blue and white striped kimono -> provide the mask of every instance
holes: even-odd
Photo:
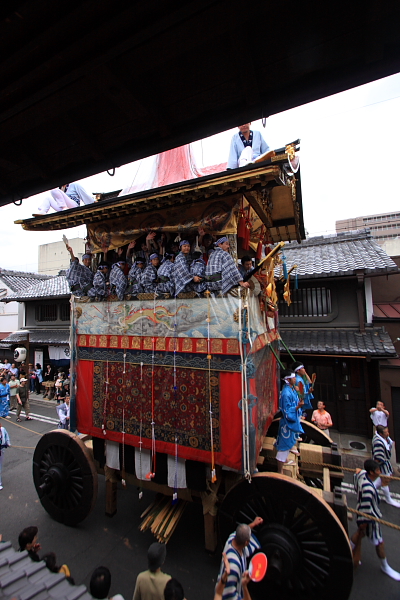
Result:
[[[144,269],[141,278],[141,284],[143,288],[145,293],[152,293],[156,291],[158,276],[157,268],[151,263]]]
[[[193,276],[190,272],[190,268],[192,261],[191,256],[180,252],[177,256],[175,260],[173,274],[175,286],[175,296],[182,292],[188,292],[193,291]]]
[[[376,432],[372,441],[372,456],[375,461],[379,463],[380,468],[382,475],[391,476],[393,472],[393,468],[391,462],[391,455],[393,442],[390,437],[385,439]]]
[[[128,274],[128,287],[127,292],[133,296],[138,296],[136,295],[144,292],[143,287],[141,282],[143,273],[144,273],[144,269],[141,269],[135,262],[131,268]]]
[[[107,296],[109,289],[107,285],[108,278],[108,274],[106,275],[101,271],[97,271],[94,277],[93,282],[93,286],[88,292],[88,296],[92,297],[99,297],[103,298]]]
[[[282,415],[279,424],[278,437],[277,435],[276,446],[279,451],[283,451],[290,450],[297,442],[298,435],[304,432],[301,425],[302,408],[296,408],[299,402],[299,397],[297,393],[290,385],[285,382],[285,383],[280,396],[279,405]]]
[[[158,279],[157,292],[164,293],[168,293],[173,297],[175,288],[174,283],[174,275],[173,277],[174,269],[174,264],[170,259],[165,259],[161,265],[158,270]]]
[[[208,263],[206,267],[205,274],[207,289],[211,291],[221,291],[224,295],[232,288],[238,285],[240,281],[243,281],[243,277],[230,254],[218,246],[211,254]]]
[[[190,272],[192,276],[197,276],[203,278],[203,281],[197,283],[193,281],[193,288],[195,292],[200,293],[204,292],[207,287],[205,280],[204,280],[206,265],[205,261],[201,258],[194,259],[190,266]]]
[[[224,549],[230,565],[230,573],[227,578],[227,582],[222,596],[223,600],[239,600],[243,599],[242,580],[243,573],[248,569],[247,563],[249,558],[258,550],[260,550],[261,546],[256,536],[251,532],[251,537],[248,545],[244,547],[241,554],[236,550],[232,544],[235,537],[235,533],[232,533],[229,537],[225,545]],[[225,568],[223,559],[222,559],[218,580],[219,581]]]
[[[377,489],[365,470],[363,470],[353,476],[354,485],[358,498],[356,509],[361,512],[379,519],[382,518],[382,514],[379,508],[380,501]],[[365,517],[357,516],[357,525],[368,523],[367,532],[368,537],[375,546],[380,544],[383,540],[380,524],[374,521],[370,521]]]
[[[115,293],[119,300],[123,300],[127,285],[127,279],[125,275],[116,262],[111,269],[109,281],[110,281],[110,285],[111,293]]]
[[[73,292],[75,296],[82,296],[87,295],[93,284],[94,275],[91,269],[82,264],[81,265],[76,257],[73,261],[72,259],[69,269],[67,271],[65,276],[70,286],[71,292]]]

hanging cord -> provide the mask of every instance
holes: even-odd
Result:
[[[156,294],[154,294],[153,313],[153,326],[152,349],[152,360],[151,383],[151,419],[152,417],[151,426],[151,470],[146,477],[150,479],[154,478],[155,474],[156,466],[156,450],[155,427],[155,359],[155,335],[156,319],[155,312]]]
[[[105,392],[103,411],[103,421],[102,426],[103,434],[105,435],[107,434],[106,430],[107,408],[109,396],[109,356],[107,351],[106,371]],[[110,331],[110,303],[111,301],[108,297],[107,302],[107,333],[109,337]]]
[[[140,380],[141,402],[140,418],[139,447],[139,478],[141,482],[143,480],[142,461],[142,453],[143,441],[142,437],[143,431],[143,361],[140,362]],[[140,327],[141,329],[140,340],[143,340],[143,309],[141,304],[140,307]],[[139,486],[139,491],[138,495],[140,501],[143,496],[143,488]]]
[[[213,483],[217,480],[215,466],[214,446],[213,429],[213,413],[212,408],[211,373],[211,362],[212,358],[211,351],[210,326],[211,318],[211,301],[209,293],[208,295],[208,315],[206,320],[207,322],[207,344],[208,352],[207,356],[208,362],[208,379],[209,401],[210,434],[211,456],[211,482]]]
[[[242,299],[240,294],[239,299],[238,329],[239,333],[239,343],[241,363],[241,382],[242,392],[241,396],[242,400],[241,412],[242,416],[242,454],[244,470],[246,465],[245,438],[245,418],[244,411],[243,400],[245,396],[245,362],[243,348],[243,342],[242,319]]]
[[[122,478],[121,482],[123,487],[126,487],[126,482],[125,461],[125,408],[123,405],[123,421],[122,442],[122,473],[121,471]]]
[[[244,463],[244,477],[251,483],[250,462],[249,435],[249,420],[248,391],[247,368],[247,364],[249,353],[245,346],[245,356],[243,373],[244,383],[244,394],[242,398],[242,410],[244,422],[243,441]],[[244,312],[243,326],[246,319],[247,323],[247,339],[250,343],[250,332],[248,328],[249,324],[248,316],[249,308],[245,304],[245,314]],[[243,329],[242,343],[245,344],[245,336],[246,328]]]
[[[125,415],[126,393],[126,358],[127,354],[126,352],[126,348],[124,348],[123,359],[123,372],[122,385],[123,415],[123,420],[122,443],[122,478],[121,482],[123,487],[126,487],[126,482],[125,459]],[[124,303],[124,323],[126,323],[127,317],[126,309],[127,307],[126,303]],[[126,330],[123,332],[126,333]]]
[[[112,177],[115,176],[116,169],[115,168],[114,166],[111,170],[113,172],[110,172],[110,170],[107,170],[107,174]]]
[[[175,406],[175,464],[174,483],[174,487],[172,499],[172,504],[176,504],[178,501],[178,445],[177,424],[176,420],[177,406],[177,387],[176,364],[177,335],[177,299],[175,296],[175,304],[174,327],[174,338],[173,361],[173,383]]]

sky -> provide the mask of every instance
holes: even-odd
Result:
[[[264,129],[260,120],[252,123],[252,128],[260,130],[271,148],[278,148],[296,139],[301,138],[301,179],[305,229],[309,236],[335,232],[335,221],[365,215],[396,211],[400,209],[400,189],[398,184],[400,125],[400,73],[395,75],[270,116]],[[85,226],[57,232],[26,232],[14,220],[31,218],[44,193],[23,200],[22,206],[9,205],[0,208],[0,268],[37,272],[38,245],[62,240],[63,232],[69,239],[86,236]],[[134,180],[138,169],[144,170],[146,159],[117,168],[114,178],[103,172],[79,181],[90,192],[107,192],[128,187]],[[200,167],[227,161],[231,136],[236,132],[235,128],[199,141],[194,141],[192,148]]]

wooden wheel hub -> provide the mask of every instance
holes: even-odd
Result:
[[[67,525],[76,525],[87,517],[93,508],[97,497],[97,474],[91,456],[83,442],[74,434],[65,430],[56,430],[43,435],[36,447],[33,460],[33,476],[35,487],[42,505],[49,514],[56,520]]]

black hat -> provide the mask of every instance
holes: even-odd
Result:
[[[166,557],[166,545],[156,542],[151,544],[148,550],[148,555],[147,553],[149,570],[154,572],[164,564]]]

